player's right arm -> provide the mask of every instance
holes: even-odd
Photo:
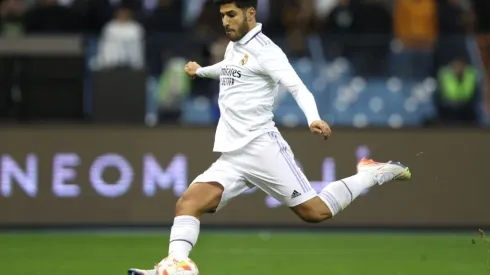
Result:
[[[198,63],[191,61],[193,62],[188,62],[185,66],[185,71],[187,75],[194,79],[194,78],[199,77],[204,78],[219,79],[221,71],[221,62],[210,66],[205,67],[201,67]]]

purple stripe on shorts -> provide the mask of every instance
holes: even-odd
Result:
[[[304,180],[301,176],[301,173],[297,171],[297,167],[294,163],[294,159],[292,162],[290,156],[288,155],[286,151],[287,147],[282,144],[281,143],[278,139],[275,133],[270,133],[270,135],[276,142],[280,149],[280,151],[297,180],[300,184],[303,190],[303,192],[307,192],[311,190],[311,188],[307,182],[306,184]]]

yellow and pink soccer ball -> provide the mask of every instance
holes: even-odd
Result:
[[[178,258],[174,256],[170,255],[164,259],[156,265],[156,275],[199,275],[199,271],[197,266],[191,259],[187,257],[183,258],[180,257]]]

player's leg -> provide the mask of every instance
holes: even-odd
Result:
[[[221,200],[224,189],[222,184],[215,180],[198,180],[198,181],[190,185],[190,186],[179,199],[176,204],[176,211],[170,235],[169,250],[167,253],[182,257],[187,257],[197,242],[200,229],[200,219],[203,214],[216,210]]]
[[[245,182],[241,173],[237,170],[226,160],[226,156],[222,156],[219,160],[214,163],[209,169],[195,179],[176,204],[176,213],[170,235],[170,240],[168,253],[178,257],[188,257],[191,251],[196,244],[198,239],[200,228],[200,219],[203,214],[216,212],[229,202],[233,198],[239,195],[252,187]],[[150,270],[130,269],[128,275],[155,275],[155,269]]]
[[[230,161],[234,156],[227,154],[223,156],[206,171],[197,177],[176,204],[176,216],[172,227],[170,236],[169,253],[177,256],[188,257],[197,240],[200,225],[199,221],[201,216],[206,213],[213,213],[224,206],[233,198],[250,188],[239,171],[234,166]]]
[[[217,208],[225,191],[223,185],[215,180],[208,182],[196,182],[190,185],[176,204],[176,213],[171,230],[169,246],[169,255],[172,254],[178,257],[187,257],[197,242],[200,229],[200,217],[205,213],[210,212]],[[156,275],[156,266],[152,269],[146,270],[142,269],[132,268],[128,270],[128,275]]]
[[[371,160],[364,159],[359,162],[357,167],[358,173],[352,176],[329,184],[315,197],[291,208],[298,216],[307,222],[317,223],[330,218],[334,216],[351,204],[363,191],[376,185],[380,185],[395,180],[408,180],[412,177],[409,169],[402,164],[393,162],[381,163],[375,162]]]
[[[343,209],[349,204],[364,190],[374,185],[374,180],[371,175],[364,173],[357,173],[356,175],[337,181],[333,182],[328,185],[317,195],[296,205],[289,204],[290,208],[304,221],[310,223],[317,223],[331,218]],[[303,172],[298,169],[298,174]]]

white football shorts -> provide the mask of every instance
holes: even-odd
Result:
[[[231,200],[246,191],[256,186],[283,204],[289,207],[293,207],[305,202],[317,196],[316,192],[312,187],[304,174],[295,162],[294,155],[290,147],[278,132],[271,132],[260,136],[249,143],[240,149],[230,152],[223,153],[218,160],[211,165],[205,172],[195,178],[191,184],[199,182],[219,182],[224,188],[224,192],[220,203],[216,211],[220,209],[224,206]]]

